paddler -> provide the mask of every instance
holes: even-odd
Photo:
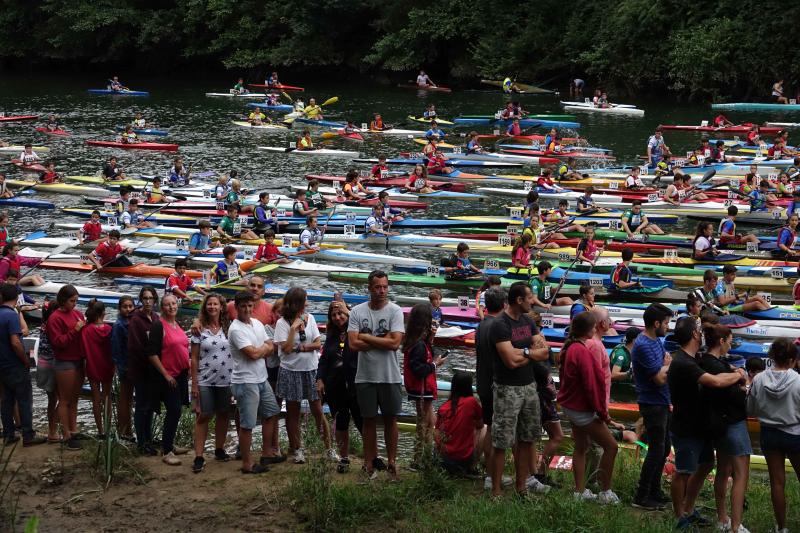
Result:
[[[796,250],[797,238],[797,226],[800,219],[798,213],[792,213],[788,218],[786,225],[779,229],[776,243],[778,248],[774,253],[776,256],[785,258],[788,261],[796,261],[800,255],[800,251]]]
[[[245,86],[243,78],[239,78],[237,82],[232,90],[233,94],[238,95],[244,95],[249,93],[249,91]]]
[[[379,155],[377,163],[371,168],[370,173],[370,180],[380,181],[388,174],[389,170],[388,166],[386,163],[386,155]]]
[[[97,210],[93,210],[89,219],[82,227],[78,234],[78,239],[81,245],[91,242],[100,241],[102,233],[101,213]]]
[[[728,244],[738,244],[751,242],[757,245],[761,243],[755,234],[741,235],[743,234],[736,234],[736,227],[735,220],[738,213],[738,206],[732,205],[727,208],[727,217],[721,221],[718,229],[720,246],[724,246]]]
[[[292,261],[287,254],[281,252],[274,242],[275,236],[275,232],[271,229],[267,229],[264,234],[264,238],[265,242],[259,245],[253,260],[267,264],[284,264],[289,263]]]
[[[525,233],[517,238],[511,252],[512,264],[512,268],[523,269],[528,269],[530,265],[531,251],[533,238],[530,233]]]
[[[253,232],[259,235],[263,235],[267,231],[271,230],[273,233],[278,232],[280,226],[289,224],[286,222],[279,222],[277,207],[269,205],[269,192],[261,192],[259,195],[259,200],[253,211],[254,223]]]
[[[351,121],[353,120],[347,120],[347,121],[342,131],[344,135],[349,135],[351,134],[360,132],[360,129],[356,127],[356,125]]]
[[[380,113],[375,113],[373,119],[370,123],[369,127],[370,131],[383,131],[392,128],[389,126],[384,124],[382,117]]]
[[[669,147],[665,143],[662,133],[661,128],[657,127],[655,130],[653,135],[648,139],[647,148],[647,158],[650,165],[656,167],[659,162],[668,160],[670,153]]]
[[[769,210],[769,205],[774,205],[777,199],[773,194],[769,193],[770,184],[768,180],[761,180],[758,189],[752,191],[748,196],[751,212],[765,212]]]
[[[782,140],[783,146],[783,154],[794,157],[800,154],[797,150],[790,148],[788,144],[789,140],[789,134],[788,130],[780,130],[776,137]]]
[[[630,264],[634,255],[633,250],[629,248],[624,248],[621,253],[621,261],[610,275],[610,290],[613,291],[625,290],[642,286],[638,281],[632,281],[632,272],[630,268]]]
[[[726,315],[730,312],[716,304],[718,296],[722,294],[722,290],[718,286],[718,276],[715,271],[711,269],[707,269],[703,274],[703,285],[693,290],[690,294],[696,297],[706,309],[710,310],[717,315]]]
[[[520,92],[519,89],[510,77],[507,77],[503,80],[502,87],[504,93],[509,94],[516,92]]]
[[[114,210],[117,216],[121,216],[123,212],[127,211],[130,200],[130,195],[133,189],[131,186],[126,185],[122,185],[119,189],[119,195],[115,203]]]
[[[585,177],[574,169],[575,159],[570,157],[564,162],[560,163],[557,170],[558,174],[558,180],[562,181],[566,181],[581,180]]]
[[[693,242],[692,258],[696,260],[708,260],[713,261],[720,252],[716,248],[713,236],[713,226],[711,222],[706,221],[702,221],[697,224],[695,236]]]
[[[624,341],[614,347],[609,355],[611,370],[611,381],[630,382],[632,379],[631,353],[636,339],[640,334],[641,330],[634,326],[630,326],[625,333]]]
[[[483,148],[480,143],[479,139],[479,135],[476,131],[472,131],[468,135],[469,139],[466,145],[466,154],[483,154],[484,152]]]
[[[714,118],[713,123],[714,127],[719,128],[723,128],[735,126],[735,124],[730,121],[724,114],[719,114]]]
[[[311,98],[308,105],[303,109],[303,114],[308,118],[314,120],[320,120],[324,119],[321,106],[316,104],[316,100],[313,98]]]
[[[560,245],[547,239],[565,239],[564,235],[550,231],[545,231],[542,222],[542,218],[539,203],[533,203],[526,208],[528,216],[522,221],[524,226],[523,235],[528,234],[532,236],[533,247],[538,250],[545,249],[559,248]]]
[[[784,94],[784,86],[783,88],[784,80],[780,79],[773,84],[771,94],[772,98],[775,103],[784,104],[788,104],[788,100]]]
[[[252,213],[253,209],[253,205],[243,206],[242,203],[242,199],[241,182],[237,179],[232,179],[230,182],[230,189],[226,196],[225,201],[226,205],[235,205],[241,213]]]
[[[709,139],[705,136],[701,141],[701,145],[694,152],[697,156],[701,156],[706,159],[710,159],[712,154],[712,148]]]
[[[318,226],[317,216],[308,216],[306,222],[306,228],[300,233],[298,251],[309,250],[319,250],[318,241],[322,240],[323,232]]]
[[[557,231],[561,233],[572,232],[585,233],[585,227],[574,222],[574,217],[572,217],[567,213],[568,205],[568,200],[564,199],[559,200],[557,209],[547,214],[545,222],[557,224]]]
[[[175,187],[185,186],[189,184],[189,171],[184,164],[182,156],[176,156],[173,160],[173,165],[170,169],[168,178],[170,186]]]
[[[592,197],[594,190],[592,185],[585,187],[583,196],[578,197],[576,206],[579,214],[589,211],[596,212],[606,212],[609,210],[607,209],[596,205]]]
[[[625,184],[626,189],[633,190],[638,190],[643,189],[646,187],[640,176],[640,168],[637,166],[633,166],[630,171],[629,175],[626,179]]]
[[[4,172],[0,172],[0,198],[13,198],[15,195],[8,186],[6,182],[6,176]]]
[[[102,176],[104,180],[109,181],[117,181],[127,179],[121,167],[118,166],[117,159],[115,156],[111,156],[106,164],[102,167]]]
[[[592,98],[592,103],[594,107],[599,107],[599,105],[600,99],[602,95],[602,91],[599,89],[595,89],[594,94]]]
[[[445,132],[438,127],[438,122],[435,120],[431,120],[430,124],[430,128],[425,132],[425,138],[429,140],[435,139],[436,141],[444,139],[446,135]]]
[[[113,91],[117,91],[117,92],[125,90],[125,88],[121,83],[118,78],[118,76],[113,76],[113,77],[110,81],[109,89]]]
[[[748,132],[746,138],[746,146],[761,146],[766,143],[761,139],[759,125],[753,125]]]
[[[308,202],[306,199],[306,190],[297,190],[293,204],[292,211],[292,215],[295,217],[299,217],[318,216],[318,209],[310,207]]]
[[[516,118],[520,118],[520,114],[517,109],[513,104],[515,103],[508,101],[505,108],[499,111],[498,115],[500,119],[507,120],[511,120]]]
[[[47,184],[56,183],[61,181],[61,177],[55,170],[55,165],[53,161],[48,161],[45,166],[46,170],[40,173],[38,178],[38,182]]]
[[[728,161],[728,159],[725,153],[725,144],[723,140],[718,140],[715,145],[713,149],[711,150],[711,154],[709,158],[707,158],[707,162],[713,162],[720,163]]]
[[[427,165],[427,169],[429,174],[445,174],[445,175],[453,173],[454,169],[451,167],[447,166],[445,157],[441,150],[437,149],[433,157],[428,161]]]
[[[788,173],[781,171],[778,177],[778,182],[776,186],[777,197],[785,198],[792,197],[795,189],[794,185],[790,182]]]
[[[367,193],[366,189],[360,182],[360,178],[358,173],[355,169],[350,169],[345,176],[345,181],[342,187],[342,193],[345,199],[345,200],[356,201],[362,200]]]
[[[557,297],[553,303],[549,303],[551,296],[552,289],[550,283],[547,281],[554,267],[547,261],[540,261],[537,266],[538,276],[532,277],[529,283],[533,294],[532,302],[535,306],[544,308],[549,310],[553,304],[557,306],[562,306],[566,305],[570,306],[575,302],[569,297]]]
[[[301,113],[305,110],[305,105],[302,99],[303,98],[298,97],[294,103],[293,108],[296,113]]]
[[[234,246],[226,245],[223,249],[223,259],[217,262],[208,272],[206,276],[206,284],[207,288],[212,288],[212,280],[217,284],[231,280],[239,280],[241,277],[241,271],[236,260],[237,250]]]
[[[749,291],[737,292],[734,284],[737,274],[737,267],[734,265],[726,264],[723,268],[723,279],[718,282],[716,293],[716,303],[722,308],[732,312],[738,312],[762,311],[772,308],[761,295],[750,296]]]
[[[172,294],[182,300],[193,300],[188,294],[192,289],[201,295],[205,295],[206,291],[201,287],[195,283],[193,279],[185,274],[188,267],[188,262],[186,258],[177,258],[174,264],[174,271],[166,278],[165,285],[165,294]]]
[[[438,139],[435,137],[433,137],[428,140],[428,142],[423,148],[422,154],[425,159],[429,159],[433,158],[437,149],[438,143]]]
[[[31,144],[25,144],[23,152],[20,154],[19,159],[25,167],[26,166],[32,165],[41,161],[41,158],[34,152]]]
[[[133,250],[130,248],[124,248],[119,242],[121,233],[117,230],[111,230],[108,234],[107,240],[101,242],[89,256],[89,258],[95,265],[98,272],[105,267],[128,267],[133,265],[127,256],[131,254]]]
[[[151,184],[145,188],[145,203],[162,203],[165,199],[165,195],[161,188],[161,178],[158,176],[154,176],[152,180]]]
[[[265,105],[268,107],[275,107],[279,105],[280,105],[279,100],[279,95],[274,93],[270,93],[266,96]]]
[[[47,131],[51,132],[55,132],[61,129],[59,125],[56,117],[54,114],[50,114],[47,121],[46,126]]]
[[[248,116],[248,121],[251,125],[256,126],[260,126],[266,119],[266,115],[262,111],[260,107],[256,107]]]
[[[136,112],[133,120],[130,124],[135,128],[145,128],[147,124],[146,125],[146,121],[141,112]]]
[[[582,263],[587,263],[594,267],[597,259],[603,250],[603,246],[599,247],[595,244],[595,228],[594,224],[588,224],[585,230],[584,236],[580,240],[576,249],[576,259]]]
[[[269,87],[281,88],[281,84],[279,80],[278,73],[274,70],[270,75],[265,81],[265,84]]]
[[[512,123],[508,125],[508,126],[503,136],[510,137],[514,137],[522,135],[522,129],[520,125],[519,119],[514,119]]]
[[[445,276],[454,279],[469,279],[483,276],[483,272],[470,262],[472,261],[469,259],[470,251],[469,246],[464,242],[460,242],[457,246],[455,255],[453,258],[453,266],[444,267]]]
[[[593,286],[588,285],[581,285],[579,289],[579,299],[573,303],[570,309],[570,321],[578,314],[585,311],[591,311],[595,306],[596,293]]]
[[[396,235],[399,233],[388,231],[390,223],[384,216],[383,204],[379,201],[372,209],[371,215],[366,218],[364,225],[364,232],[368,235],[378,235],[391,236]]]
[[[800,213],[800,189],[795,189],[795,190],[792,196],[792,201],[787,205],[786,210],[786,215],[788,218],[791,214],[796,213]]]
[[[120,134],[118,142],[125,144],[134,144],[139,142],[138,139],[137,134],[133,131],[133,127],[130,125],[126,126],[124,131]]]
[[[316,178],[311,180],[309,180],[306,192],[306,198],[309,205],[313,208],[319,210],[327,209],[333,206],[333,203],[325,199],[318,189],[319,187],[319,182]]]
[[[595,105],[598,108],[607,108],[611,107],[609,102],[607,92],[603,91],[598,99]]]
[[[154,223],[146,221],[142,213],[139,209],[139,204],[137,199],[131,199],[128,205],[128,209],[124,212],[122,214],[120,218],[120,222],[123,228],[133,228],[142,229],[155,227]]]
[[[416,84],[420,87],[436,87],[436,85],[425,72],[424,70],[420,70],[420,72],[416,79]]]
[[[188,248],[189,253],[193,255],[198,254],[206,253],[214,247],[218,245],[218,240],[213,240],[212,233],[212,228],[211,223],[207,220],[201,220],[198,225],[198,232],[194,233],[189,239]]]
[[[549,132],[545,137],[544,141],[545,151],[548,152],[556,152],[561,150],[560,143],[558,137],[558,133],[556,128],[552,128]]]
[[[630,209],[624,211],[621,217],[621,224],[629,239],[632,239],[635,234],[652,234],[663,235],[664,231],[660,227],[655,224],[650,223],[646,215],[642,211],[642,200],[634,200]]]
[[[390,204],[390,197],[388,191],[381,191],[378,196],[379,201],[381,205],[382,203],[385,218],[391,223],[402,221],[408,215],[407,211],[392,207]]]
[[[216,202],[224,202],[230,189],[228,183],[229,177],[223,174],[219,176],[218,181],[214,188],[214,198]],[[232,178],[235,174],[236,171],[230,171],[230,177]]]
[[[416,165],[413,172],[410,174],[406,185],[411,191],[422,193],[430,193],[435,192],[433,188],[429,186],[427,179],[427,169],[422,165]]]
[[[229,205],[226,209],[226,215],[222,217],[217,228],[217,232],[221,239],[233,240],[237,239],[252,240],[256,240],[259,238],[251,229],[242,228],[242,223],[238,218],[238,210],[236,205]]]
[[[302,131],[302,137],[297,140],[296,145],[296,149],[301,151],[306,150],[313,150],[314,148],[313,142],[311,138],[311,132],[307,129]]]
[[[12,270],[19,273],[23,266],[30,267],[38,264],[41,260],[37,258],[22,257],[18,255],[20,246],[17,242],[11,241],[4,245],[2,249],[2,258],[0,261],[0,283],[5,282],[8,274]],[[24,286],[39,286],[44,284],[45,280],[39,274],[31,274],[17,280],[17,284]]]
[[[773,142],[772,146],[770,146],[767,152],[768,159],[781,159],[783,156],[788,155],[786,147],[784,140],[780,137],[776,137]]]
[[[566,190],[561,187],[553,181],[552,176],[552,169],[548,168],[543,168],[540,175],[537,179],[537,186],[547,191],[558,192],[562,192]]]

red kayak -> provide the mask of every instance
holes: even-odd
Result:
[[[416,84],[398,84],[397,87],[407,89],[413,89],[425,91],[445,92],[448,93],[452,92],[452,89],[442,86],[431,86],[433,85],[420,86]]]
[[[37,127],[34,129],[38,132],[50,135],[61,136],[69,136],[72,134],[62,129],[50,130],[45,127]]]
[[[747,133],[755,125],[751,123],[744,123],[740,125],[721,127],[710,126],[676,125],[664,125],[658,126],[664,130],[694,131],[703,132],[738,133]],[[773,135],[778,133],[783,128],[770,126],[759,126],[759,133],[766,135]]]
[[[34,120],[38,118],[38,115],[25,115],[13,116],[9,115],[0,117],[0,122],[22,121],[29,120]]]
[[[403,187],[407,186],[408,180],[407,176],[399,176],[376,180],[366,180],[362,178],[362,183],[366,186],[394,186]],[[441,189],[456,192],[465,192],[466,187],[463,183],[434,181],[429,180],[427,184],[436,189]],[[306,175],[306,180],[316,179],[321,183],[345,182],[345,176],[321,175],[315,175]]]
[[[35,163],[33,164],[24,164],[21,160],[17,159],[13,159],[10,161],[24,172],[37,172],[37,173],[46,171],[46,169],[43,165]]]
[[[302,92],[306,90],[301,87],[294,86],[281,84],[277,85],[255,84],[248,84],[249,87],[271,89],[286,91],[293,91]]]
[[[92,146],[126,149],[153,150],[175,152],[180,147],[176,144],[154,143],[147,142],[127,143],[112,141],[86,140],[86,144]]]
[[[376,205],[379,201],[379,197],[368,198],[357,201],[345,201],[342,197],[325,196],[326,199],[332,202],[345,206],[350,205],[367,207]],[[414,210],[428,209],[428,204],[424,202],[397,200],[390,200],[390,207]]]
[[[615,156],[603,153],[591,152],[569,151],[562,151],[558,152],[552,151],[533,150],[523,149],[502,149],[502,153],[525,156],[549,156],[557,158],[596,159],[615,160]]]
[[[357,141],[364,141],[363,137],[360,133],[356,132],[349,133],[345,133],[343,129],[338,129],[334,131],[339,135],[339,137]]]

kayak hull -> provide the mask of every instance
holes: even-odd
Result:
[[[87,92],[94,95],[102,95],[125,96],[129,96],[146,97],[150,96],[150,93],[146,91],[137,91],[129,90],[117,91],[109,89],[88,89]]]
[[[90,146],[114,148],[129,150],[149,150],[174,152],[178,151],[179,147],[177,144],[155,143],[144,142],[130,143],[122,143],[114,141],[88,140],[85,143]]]

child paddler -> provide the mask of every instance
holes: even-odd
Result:
[[[616,291],[636,288],[641,286],[639,282],[632,281],[632,272],[630,268],[630,262],[632,261],[634,253],[632,249],[626,248],[621,251],[622,262],[617,265],[611,275],[610,280],[610,287],[612,291]]]
[[[570,306],[575,302],[569,297],[557,297],[553,303],[549,303],[552,298],[552,288],[550,284],[547,280],[553,270],[553,266],[547,261],[540,261],[537,266],[538,273],[536,277],[532,277],[529,283],[533,296],[533,305],[544,308],[549,310],[553,304],[559,306]]]
[[[734,284],[737,273],[737,267],[727,263],[723,268],[723,279],[718,282],[716,290],[716,302],[721,308],[726,309],[730,312],[739,312],[760,311],[772,308],[761,295],[750,296],[748,291],[738,292],[735,287]]]

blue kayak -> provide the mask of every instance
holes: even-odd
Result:
[[[9,206],[33,208],[48,209],[54,209],[55,205],[52,203],[47,201],[15,197],[13,198],[6,198],[0,199],[0,206]]]
[[[521,127],[525,128],[538,127],[546,127],[567,128],[576,129],[580,128],[580,123],[569,121],[562,121],[532,118],[524,118],[519,121]],[[453,119],[454,124],[459,125],[475,125],[502,126],[506,127],[513,123],[512,119],[475,118],[464,118],[461,117]]]
[[[294,122],[305,124],[327,127],[334,128],[343,128],[347,125],[342,122],[337,122],[325,120],[317,120],[301,117],[294,119]]]
[[[222,252],[214,253],[191,254],[186,250],[181,250],[175,249],[171,250],[162,248],[146,248],[140,247],[136,249],[135,254],[150,257],[186,257],[209,258],[223,258]],[[298,249],[295,247],[278,247],[279,252],[286,254],[295,253]],[[236,259],[252,259],[252,253],[250,258],[243,250],[236,253]]]
[[[150,128],[133,128],[132,131],[138,135],[163,136],[167,136],[169,132],[165,130]],[[118,131],[124,131],[126,126],[121,126],[117,125],[115,129]]]
[[[294,109],[292,105],[287,104],[269,105],[265,103],[246,103],[246,107],[259,108],[270,111],[286,112],[290,112]]]
[[[137,96],[146,97],[150,96],[150,93],[146,91],[137,91],[127,90],[117,91],[109,89],[90,89],[86,91],[90,94],[99,95],[108,95],[131,96]]]

